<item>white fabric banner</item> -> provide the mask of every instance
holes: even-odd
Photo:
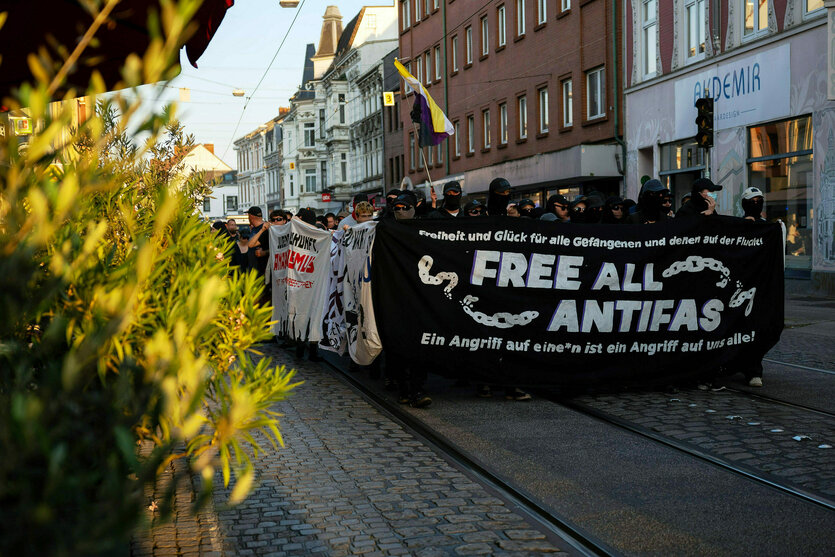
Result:
[[[321,348],[335,352],[340,355],[344,355],[346,348],[346,329],[343,302],[345,268],[344,253],[341,243],[345,230],[341,229],[333,234],[330,249],[330,266],[329,270],[324,321],[324,333]]]
[[[268,274],[272,281],[273,326],[273,333],[286,335],[290,339],[318,343],[322,337],[323,310],[327,291],[327,277],[330,265],[330,252],[331,234],[295,218],[285,225],[270,227],[270,254]]]
[[[378,356],[383,348],[378,334],[372,301],[371,280],[372,247],[376,233],[376,222],[370,221],[351,228],[343,235],[341,243],[344,254],[345,270],[343,305],[347,327],[347,341],[349,354],[354,362],[360,365],[368,365]]]

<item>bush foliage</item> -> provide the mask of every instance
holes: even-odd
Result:
[[[59,64],[42,53],[30,57],[35,83],[21,86],[18,98],[5,100],[12,108],[25,106],[39,129],[24,146],[13,135],[0,140],[0,364],[0,555],[63,555],[107,553],[120,546],[149,515],[142,487],[154,482],[170,459],[186,458],[191,472],[202,476],[206,499],[218,468],[226,484],[233,482],[232,504],[244,498],[253,484],[252,459],[263,449],[255,439],[260,432],[275,445],[281,444],[277,413],[270,408],[293,388],[291,373],[265,359],[254,361],[252,346],[269,338],[270,308],[257,304],[263,288],[254,275],[230,273],[228,246],[195,214],[195,203],[207,193],[201,176],[179,176],[175,170],[191,141],[176,122],[173,109],[138,120],[138,105],[118,95],[100,103],[95,115],[73,130],[70,109],[49,110]],[[126,62],[123,85],[128,87],[169,78],[195,2],[161,2],[161,31],[144,57],[134,56]],[[138,442],[150,439],[154,448],[149,457],[138,457]],[[87,94],[103,97],[103,82],[95,76]]]

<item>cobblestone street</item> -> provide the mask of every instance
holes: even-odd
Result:
[[[286,555],[309,554],[338,555],[506,555],[559,552],[558,548],[501,500],[448,463],[418,439],[371,406],[320,364],[304,362],[298,368],[298,378],[306,381],[278,408],[285,414],[280,427],[287,447],[267,454],[256,461],[260,483],[248,499],[238,507],[222,510],[229,492],[220,488],[214,498],[227,555]],[[278,363],[299,366],[281,351],[270,350]]]

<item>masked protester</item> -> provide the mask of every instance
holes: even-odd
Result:
[[[763,373],[762,359],[762,355],[750,353],[744,347],[742,353],[728,366],[731,371],[738,372],[742,372],[750,387],[763,387],[762,377]],[[750,187],[742,192],[740,204],[744,214],[744,220],[752,222],[766,222],[762,215],[765,203],[765,197],[763,193],[759,188],[754,187]]]
[[[452,181],[445,184],[443,190],[443,199],[441,207],[429,214],[427,218],[454,218],[461,215],[461,199],[462,191],[460,185],[457,181]]]
[[[662,212],[671,218],[674,218],[675,214],[672,203],[672,195],[669,191],[662,196]]]
[[[464,205],[463,214],[462,216],[467,217],[473,217],[486,216],[488,213],[484,204],[477,200],[473,200]]]
[[[765,221],[762,215],[764,210],[765,200],[763,192],[759,189],[755,187],[750,187],[743,191],[740,203],[743,210],[745,219],[755,221]]]
[[[638,201],[638,210],[627,217],[627,223],[632,224],[651,224],[663,222],[670,218],[663,209],[663,201],[665,196],[669,194],[669,190],[657,179],[650,179],[642,186]]]
[[[626,218],[631,214],[637,211],[637,203],[633,200],[629,198],[625,198],[623,201],[624,211],[624,217]]]
[[[399,221],[406,220],[410,220],[415,218],[415,195],[408,195],[412,192],[405,192],[395,200],[392,207],[395,219]]]
[[[570,221],[572,224],[585,223],[585,213],[588,204],[586,196],[579,195],[571,202],[570,209]]]
[[[557,218],[555,220],[562,223],[568,223],[570,220],[570,211],[569,213],[570,204],[567,198],[560,194],[554,194],[548,198],[545,209],[546,213],[554,214]]]
[[[618,196],[611,196],[605,201],[600,222],[604,224],[620,224],[625,222],[625,216],[624,212],[623,199]]]
[[[492,180],[489,187],[489,191],[487,203],[487,212],[493,216],[502,216],[507,214],[507,206],[510,198],[511,190],[511,184],[504,178],[499,177]]]
[[[536,207],[533,201],[529,199],[521,199],[517,204],[517,209],[521,217],[530,218],[534,218],[533,212]]]
[[[417,189],[412,191],[416,198],[417,202],[415,209],[415,218],[421,219],[427,216],[432,209],[432,208],[426,200],[426,196],[424,191],[420,189]]]
[[[392,189],[387,192],[385,196],[385,206],[381,212],[379,216],[378,220],[385,220],[383,219],[395,218],[392,210],[392,206],[394,202],[404,191],[397,189]]]
[[[716,192],[722,191],[722,186],[714,184],[712,181],[706,178],[701,178],[694,181],[691,190],[691,197],[676,213],[676,218],[687,217],[698,217],[702,216],[707,217],[718,215],[716,211]]]
[[[595,190],[590,192],[586,196],[587,200],[587,204],[585,218],[585,222],[588,224],[596,224],[601,222],[604,207],[606,198],[601,192]]]

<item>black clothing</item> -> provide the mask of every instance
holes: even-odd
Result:
[[[507,207],[510,197],[510,184],[505,178],[495,178],[490,185],[487,206],[488,214],[492,216],[502,216],[507,214]]]
[[[238,241],[241,234],[237,233],[234,235],[227,231],[225,237],[232,247],[230,266],[244,272],[247,268],[247,258],[246,254],[242,253]]]
[[[718,216],[718,214],[715,210],[711,215],[703,215],[701,212],[707,210],[708,206],[707,202],[702,198],[700,194],[694,194],[687,202],[683,204],[676,213],[676,218],[687,217],[709,217]]]
[[[442,207],[430,212],[426,217],[426,219],[434,219],[453,218],[457,218],[458,216],[462,216],[463,210],[459,210],[458,214],[451,214],[446,210]]]
[[[269,243],[269,230],[265,230],[258,239],[258,244],[254,247],[249,248],[247,255],[249,268],[255,270],[258,274],[262,276],[264,275],[269,257],[269,252],[270,248]],[[253,236],[259,232],[264,226],[263,222],[262,224],[253,228],[252,233]],[[260,248],[264,252],[261,257],[257,257],[255,253],[257,248]]]
[[[624,220],[626,224],[642,224],[659,223],[667,221],[672,218],[665,214],[661,214],[654,219],[647,214],[646,214],[639,209],[638,211],[627,216]]]

